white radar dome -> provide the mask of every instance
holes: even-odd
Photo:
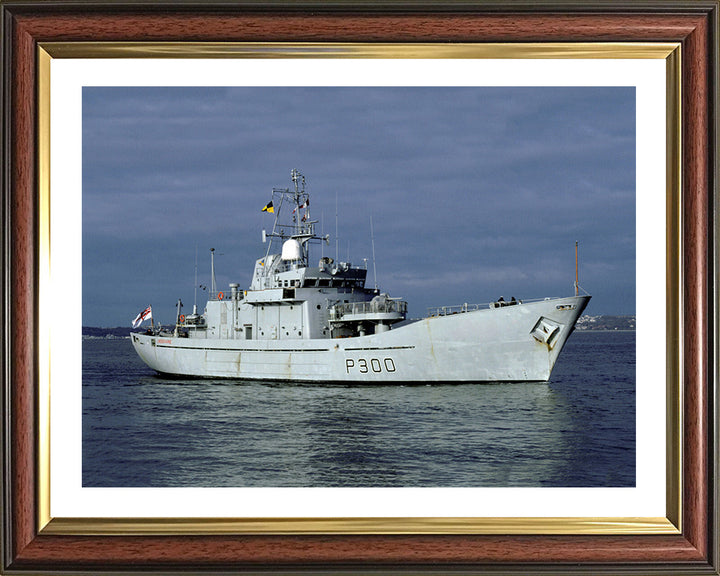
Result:
[[[283,243],[281,256],[282,260],[297,260],[301,259],[301,247],[299,242],[294,239],[290,239]]]

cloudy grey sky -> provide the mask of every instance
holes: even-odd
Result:
[[[233,282],[248,286],[254,261],[265,254],[260,231],[272,228],[272,216],[261,212],[273,187],[290,187],[290,169],[297,168],[306,176],[313,218],[323,218],[323,232],[334,234],[337,196],[340,257],[361,264],[368,257],[368,285],[373,285],[370,222],[373,218],[378,282],[383,291],[408,300],[410,317],[423,317],[430,306],[488,302],[499,297],[535,298],[573,293],[575,240],[580,242],[580,284],[593,295],[588,314],[631,314],[635,312],[635,88],[104,88],[83,88],[83,326],[125,326],[149,303],[160,323],[172,323],[176,298],[182,298],[188,312],[193,304],[195,255],[198,250],[198,284],[209,282],[209,248],[216,248],[216,273],[219,290]],[[206,293],[198,290],[198,308],[204,307]],[[324,254],[335,256],[334,238]],[[321,256],[317,245],[312,260]]]

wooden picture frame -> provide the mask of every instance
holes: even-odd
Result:
[[[685,1],[617,3],[442,3],[141,2],[2,1],[3,267],[3,570],[13,574],[69,571],[250,572],[513,573],[552,572],[573,573],[683,573],[718,574],[717,379],[717,212],[717,133],[718,1]],[[669,475],[668,520],[677,529],[626,533],[526,533],[521,526],[495,526],[483,533],[395,530],[390,534],[367,531],[274,531],[271,527],[238,534],[231,529],[203,532],[181,522],[119,524],[90,532],[67,525],[52,530],[44,521],[48,499],[42,488],[41,444],[48,440],[43,429],[38,340],[38,280],[42,270],[42,224],[38,216],[47,169],[37,151],[46,144],[45,116],[38,95],[44,44],[62,43],[64,51],[83,53],[85,43],[135,43],[319,42],[324,43],[542,43],[615,42],[680,44],[679,59],[667,65],[680,67],[679,148],[668,152],[682,161],[667,174],[680,190],[680,204],[667,221],[678,226],[681,254],[677,255],[681,289],[675,291],[676,338],[667,343],[678,383],[680,398],[669,403],[678,413],[676,434],[669,434],[668,459],[682,467]]]

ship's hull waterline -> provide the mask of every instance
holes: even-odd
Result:
[[[270,380],[288,382],[342,382],[362,384],[420,383],[431,382],[495,382],[548,381],[558,356],[589,300],[589,296],[563,297],[426,318],[379,334],[344,338],[253,340],[218,338],[194,338],[132,333],[132,342],[138,354],[148,366],[162,374],[195,378],[226,378],[244,380]]]

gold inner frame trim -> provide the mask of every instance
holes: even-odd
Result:
[[[581,43],[475,44],[233,43],[144,43],[60,42],[38,44],[38,171],[39,319],[38,342],[39,358],[38,407],[38,530],[44,534],[102,535],[253,534],[571,534],[596,535],[645,534],[679,534],[682,515],[682,405],[680,331],[683,313],[680,307],[681,249],[680,204],[681,200],[681,74],[680,43]],[[666,59],[666,154],[667,164],[666,183],[667,235],[666,239],[667,307],[666,517],[529,517],[479,518],[475,517],[357,518],[52,518],[50,504],[50,327],[47,319],[51,304],[48,290],[51,266],[50,235],[50,72],[52,58],[311,58],[324,59],[341,58],[592,59]]]
[[[38,278],[39,282],[38,315],[38,365],[37,406],[38,422],[37,426],[38,442],[37,458],[38,476],[38,513],[41,519],[50,517],[50,368],[51,364],[49,311],[51,307],[49,284],[50,278],[50,91],[50,71],[51,57],[43,50],[39,50],[37,63],[38,69],[38,156],[37,161],[39,210],[38,225]]]
[[[253,58],[263,59],[282,58],[338,58],[461,59],[465,58],[502,59],[650,59],[667,58],[679,45],[675,43],[505,43],[482,44],[466,43],[440,44],[424,43],[410,44],[370,43],[255,43],[189,42],[185,43],[169,42],[147,43],[125,42],[49,42],[40,44],[48,54],[55,58]]]
[[[328,533],[357,535],[361,534],[404,535],[419,534],[428,535],[451,534],[510,534],[559,535],[578,534],[591,535],[614,534],[679,534],[677,528],[665,518],[579,518],[575,517],[511,518],[462,518],[448,517],[390,518],[324,518],[275,518],[271,519],[255,518],[229,519],[216,518],[198,519],[185,518],[169,519],[139,518],[128,519],[82,518],[65,518],[55,519],[42,530],[43,534],[84,535],[171,535],[194,534],[238,535],[245,534],[265,535],[324,534]]]
[[[682,264],[682,217],[681,210],[682,164],[681,67],[681,45],[666,58],[666,265],[667,269],[666,288],[666,401],[667,420],[666,429],[666,516],[682,531],[682,469],[683,387],[681,378],[682,350],[680,333],[683,325],[683,311],[680,299],[681,290],[680,283]]]

